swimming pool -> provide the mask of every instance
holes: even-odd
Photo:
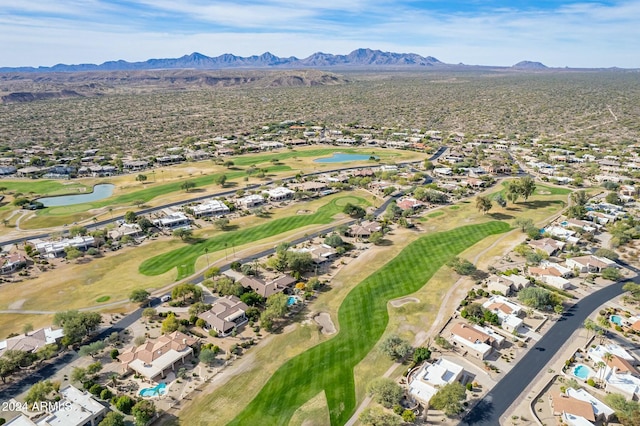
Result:
[[[622,319],[620,316],[616,315],[611,315],[609,318],[611,322],[619,326],[623,325],[622,324]]]
[[[563,226],[567,226],[568,225],[568,221],[565,221],[561,222],[562,227]]]
[[[145,397],[160,396],[165,394],[166,392],[166,384],[161,382],[159,384],[152,388],[145,388],[140,390],[139,393],[140,396]]]
[[[297,303],[298,300],[297,297],[293,296],[289,296],[287,302],[287,306],[291,306]]]
[[[573,370],[572,372],[574,376],[583,380],[587,380],[589,376],[593,376],[592,370],[587,366],[583,364],[578,364]]]

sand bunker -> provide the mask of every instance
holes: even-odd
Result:
[[[406,304],[411,303],[420,303],[420,300],[414,297],[406,297],[394,300],[390,302],[393,307],[400,307]]]
[[[321,333],[329,335],[336,333],[336,330],[334,325],[329,314],[324,312],[315,315],[314,320],[317,324],[321,326]]]

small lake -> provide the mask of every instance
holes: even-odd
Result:
[[[330,157],[318,158],[312,161],[319,163],[334,163],[354,161],[359,161],[368,160],[373,156],[365,154],[357,154],[339,153],[335,153]]]
[[[92,193],[84,193],[69,195],[65,195],[41,198],[37,200],[42,203],[45,207],[56,207],[87,203],[107,198],[111,196],[115,187],[113,184],[100,184],[94,186]]]

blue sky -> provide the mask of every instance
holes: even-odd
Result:
[[[196,51],[213,57],[227,52],[245,56],[271,51],[275,55],[305,57],[317,51],[344,55],[360,47],[433,56],[447,63],[494,65],[511,65],[522,60],[540,61],[549,66],[640,68],[640,0],[572,1],[548,0],[532,1],[480,0],[464,1],[412,0],[267,0],[263,1],[165,0],[1,0],[0,17],[0,66],[49,66],[59,63],[100,63],[110,60],[142,61],[151,58],[177,57]]]

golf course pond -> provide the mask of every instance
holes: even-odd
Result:
[[[37,201],[41,202],[46,207],[56,207],[73,205],[96,201],[107,198],[111,196],[115,187],[113,184],[99,184],[94,186],[93,191],[89,193],[74,194],[40,198]]]

